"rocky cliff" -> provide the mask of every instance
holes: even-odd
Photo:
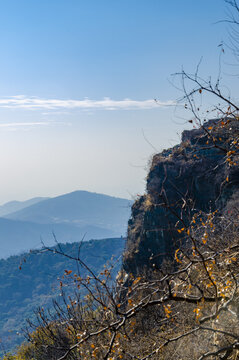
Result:
[[[216,208],[223,209],[230,198],[239,189],[239,170],[237,164],[237,157],[239,125],[238,121],[229,119],[225,120],[212,120],[199,128],[182,132],[182,140],[180,144],[154,156],[147,179],[146,194],[137,199],[132,207],[132,214],[128,226],[128,237],[126,249],[123,261],[123,270],[127,273],[138,274],[147,269],[160,266],[163,259],[174,256],[174,250],[181,238],[177,228],[177,223],[180,217],[184,220],[186,224],[190,221],[190,216],[195,212],[200,210],[207,212]]]

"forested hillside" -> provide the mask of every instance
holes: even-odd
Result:
[[[9,350],[24,340],[23,336],[22,329],[26,324],[25,320],[29,317],[34,318],[33,312],[39,307],[51,308],[53,299],[60,298],[61,291],[59,286],[66,269],[78,274],[78,268],[76,262],[64,256],[44,250],[30,253],[25,253],[20,256],[13,256],[5,260],[0,260],[0,305],[1,309],[0,316],[0,336],[1,340],[0,345],[1,351]],[[83,260],[97,275],[104,269],[104,265],[110,263],[114,265],[114,277],[121,265],[121,257],[124,247],[125,240],[122,238],[114,239],[94,240],[81,243],[80,255]],[[60,244],[60,249],[66,254],[77,257],[79,249],[79,242],[71,244]],[[85,275],[85,269],[81,269],[81,276]],[[67,292],[68,288],[63,289]]]

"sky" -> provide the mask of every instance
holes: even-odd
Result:
[[[224,0],[170,0],[49,0],[0,0],[0,160],[1,172],[0,203],[15,200],[24,200],[37,196],[55,196],[76,190],[87,190],[131,199],[145,191],[145,180],[152,155],[179,142],[181,132],[188,126],[184,118],[178,116],[176,102],[183,95],[175,85],[174,74],[183,68],[189,72],[193,72],[201,58],[200,72],[205,76],[217,74],[221,48],[219,44],[228,39],[227,24],[218,22],[226,18],[227,8]],[[232,91],[237,91],[237,86],[231,65],[234,60],[228,50],[223,59],[223,75],[230,84]]]

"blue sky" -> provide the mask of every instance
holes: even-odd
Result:
[[[216,22],[226,17],[226,6],[224,0],[180,0],[163,1],[159,0],[43,0],[39,1],[21,0],[0,1],[0,146],[1,182],[0,203],[15,199],[22,200],[35,196],[50,196],[81,189],[129,198],[143,192],[149,161],[152,154],[178,142],[185,123],[177,118],[174,104],[181,94],[171,83],[171,74],[181,70],[182,66],[188,71],[193,71],[202,56],[201,72],[204,76],[218,74],[219,43],[228,38],[225,24]],[[227,65],[234,61],[229,53],[222,59],[226,69],[223,75],[229,81],[233,91],[237,90],[236,81],[229,76],[232,69]],[[153,101],[158,98],[158,105]]]

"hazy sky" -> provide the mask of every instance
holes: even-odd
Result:
[[[181,70],[182,66],[188,71],[194,71],[202,55],[201,73],[206,75],[217,72],[221,40],[227,40],[226,25],[217,21],[225,18],[226,8],[224,0],[170,0],[20,0],[0,0],[0,160],[1,172],[0,203],[15,199],[23,200],[36,196],[52,196],[80,189],[126,197],[143,192],[150,157],[155,152],[179,142],[179,135],[185,127],[184,121],[178,118],[174,104],[181,94],[171,83],[171,74]],[[224,62],[227,67],[231,59],[226,53]],[[158,105],[153,101],[158,98]]]

